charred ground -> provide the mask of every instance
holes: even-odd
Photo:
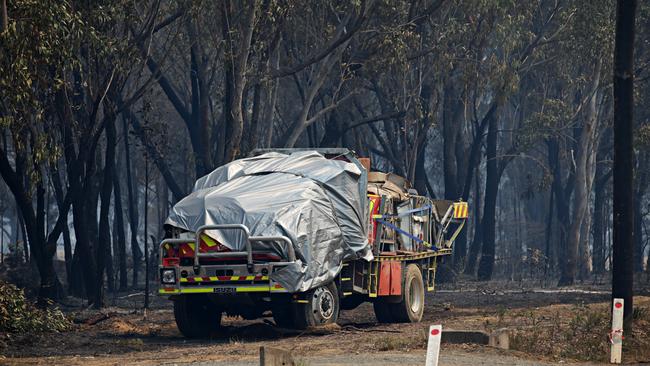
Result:
[[[338,356],[347,355],[363,360],[383,357],[385,364],[391,364],[397,355],[410,355],[403,362],[422,362],[416,358],[425,353],[427,324],[440,323],[447,329],[493,330],[506,327],[511,335],[511,350],[503,351],[477,345],[443,345],[443,362],[453,363],[458,357],[485,361],[514,359],[524,362],[606,361],[608,348],[607,334],[609,322],[608,307],[610,296],[604,286],[586,286],[560,290],[498,284],[487,285],[473,282],[458,286],[445,286],[436,293],[427,295],[427,306],[422,324],[377,324],[370,304],[365,304],[354,310],[342,312],[339,325],[302,332],[277,328],[270,317],[254,321],[225,317],[223,332],[205,340],[190,341],[182,337],[175,326],[170,305],[166,300],[158,298],[148,312],[131,309],[142,300],[142,293],[122,294],[114,299],[116,304],[101,311],[81,309],[70,299],[66,312],[74,324],[70,331],[37,336],[3,336],[2,363],[15,364],[143,364],[220,362],[224,364],[256,362],[260,346],[271,346],[290,350],[306,364],[335,363]],[[626,337],[625,361],[650,361],[650,335],[647,330],[650,325],[650,292],[646,289],[636,302],[635,334]]]

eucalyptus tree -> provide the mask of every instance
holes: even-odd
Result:
[[[72,186],[67,191],[60,206],[56,223],[52,228],[45,228],[45,187],[48,171],[58,172],[57,161],[64,149],[63,143],[53,131],[57,128],[54,106],[65,96],[63,92],[68,74],[76,65],[71,61],[83,41],[96,41],[97,37],[80,16],[68,3],[51,2],[11,1],[7,9],[8,19],[8,29],[0,34],[0,62],[4,71],[0,81],[0,112],[4,141],[8,140],[0,150],[0,173],[12,192],[24,220],[31,253],[37,265],[41,279],[39,297],[55,299],[60,295],[60,285],[52,263],[56,248],[56,243],[67,221],[68,213],[76,186]],[[99,135],[98,130],[88,131],[86,143],[87,149],[94,149]],[[80,164],[68,165],[69,173],[79,174]],[[71,134],[64,134],[69,139]]]
[[[496,4],[489,2],[466,2],[462,8],[470,21],[470,28],[475,35],[468,43],[467,52],[463,57],[474,60],[476,66],[460,65],[465,81],[465,87],[459,95],[453,89],[446,89],[445,106],[443,110],[443,126],[460,126],[465,119],[469,138],[460,138],[458,128],[449,127],[443,128],[445,176],[445,196],[449,199],[469,199],[474,174],[479,164],[484,138],[486,142],[486,182],[484,199],[483,216],[480,221],[481,229],[481,259],[479,265],[479,279],[491,278],[494,263],[495,233],[497,197],[501,177],[508,163],[525,147],[517,143],[517,132],[525,123],[521,118],[511,119],[504,118],[508,103],[521,87],[526,75],[539,65],[541,49],[556,38],[567,20],[562,14],[565,10],[561,3],[534,2],[523,6],[519,4]],[[499,153],[499,142],[511,145]],[[464,252],[455,257],[459,263],[464,260]],[[479,242],[474,240],[472,251],[477,252]],[[505,120],[511,121],[509,127],[503,124]],[[452,140],[452,146],[448,146],[446,140]],[[463,139],[469,142],[463,146]],[[499,132],[504,128],[508,133]]]
[[[578,266],[586,271],[589,266],[588,234],[590,225],[588,204],[594,178],[597,151],[600,133],[607,126],[601,122],[606,120],[608,111],[607,84],[601,81],[611,67],[605,56],[612,50],[612,14],[607,2],[589,2],[582,4],[573,3],[569,8],[573,18],[546,56],[554,61],[546,66],[544,82],[548,83],[544,88],[544,111],[535,118],[544,120],[545,132],[541,136],[545,138],[548,149],[548,159],[553,178],[551,187],[559,226],[558,256],[561,273],[559,285],[570,285],[575,282]]]
[[[243,107],[250,71],[250,60],[253,47],[253,36],[262,10],[260,1],[237,2],[225,1],[202,1],[181,3],[166,3],[159,7],[157,15],[149,25],[133,32],[150,72],[156,79],[166,98],[185,125],[192,148],[195,167],[195,176],[202,176],[217,166],[238,156],[244,131],[244,115]],[[164,175],[177,200],[185,194],[171,173]],[[153,157],[158,168],[164,173],[169,170],[161,154],[155,153]],[[170,38],[174,39],[172,48],[163,47]]]

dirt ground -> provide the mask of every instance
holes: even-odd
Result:
[[[426,346],[426,330],[429,324],[442,324],[444,329],[463,329],[491,331],[504,328],[511,334],[511,350],[501,350],[473,344],[444,344],[441,353],[441,365],[549,365],[563,363],[601,362],[607,360],[608,344],[607,338],[609,294],[603,287],[583,287],[559,291],[498,285],[482,286],[468,284],[461,288],[446,287],[428,296],[423,322],[416,324],[377,324],[370,304],[365,304],[352,311],[343,311],[338,325],[302,332],[285,330],[275,327],[271,317],[250,321],[225,316],[223,333],[214,339],[197,341],[184,339],[176,329],[169,300],[155,298],[152,308],[146,312],[131,309],[143,303],[141,294],[124,294],[113,299],[114,305],[99,312],[71,307],[65,309],[75,323],[71,331],[35,337],[16,336],[0,338],[0,364],[15,365],[224,365],[257,365],[260,345],[290,350],[301,365],[422,365]],[[635,334],[625,337],[624,362],[650,362],[650,291],[641,291],[644,295],[635,297]],[[99,322],[88,326],[89,320]]]

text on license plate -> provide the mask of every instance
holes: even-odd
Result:
[[[232,287],[219,287],[213,289],[213,293],[230,294],[234,293],[236,292],[236,288]]]

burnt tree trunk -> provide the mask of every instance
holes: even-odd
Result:
[[[481,211],[480,209],[481,195],[480,174],[476,166],[475,180],[474,209],[474,234],[467,258],[464,270],[465,274],[474,276],[475,272],[478,255],[481,250],[482,238]]]
[[[117,241],[117,251],[115,254],[117,258],[119,278],[119,291],[125,291],[128,287],[126,251],[126,239],[125,235],[123,213],[121,189],[117,170],[113,170],[114,200],[115,204],[114,211],[114,223],[116,230],[116,238],[113,239]]]
[[[485,197],[482,224],[483,231],[482,240],[483,243],[477,276],[479,280],[487,280],[491,279],[494,264],[495,246],[496,205],[498,192],[499,178],[497,155],[497,123],[496,118],[492,117],[489,122],[487,135],[486,158],[486,182]]]
[[[123,112],[125,115],[131,122],[135,135],[137,135],[140,141],[147,151],[148,156],[153,160],[160,173],[165,180],[167,185],[173,193],[175,200],[179,201],[186,195],[185,187],[181,188],[178,183],[175,176],[171,170],[164,157],[155,144],[149,139],[139,118],[129,108]],[[187,173],[182,175],[187,177]],[[125,136],[127,136],[127,132],[125,132]]]
[[[94,304],[98,297],[97,276],[97,215],[98,195],[99,191],[98,186],[98,178],[94,169],[97,164],[97,158],[88,160],[85,164],[85,173],[81,180],[81,188],[79,194],[75,196],[72,206],[73,212],[73,221],[76,241],[75,252],[80,264],[82,273],[86,296],[90,304]],[[93,152],[92,156],[96,156]]]
[[[434,192],[428,192],[427,185],[427,175],[425,167],[425,161],[426,139],[423,144],[419,149],[417,156],[415,167],[415,175],[414,186],[420,195],[425,195],[433,198]]]
[[[279,79],[276,78],[266,82],[265,95],[265,107],[263,112],[262,119],[265,125],[262,135],[263,140],[260,144],[261,147],[268,148],[273,145],[274,129],[274,123],[273,123],[276,104],[278,99]],[[270,51],[270,56],[267,67],[279,68],[280,50],[277,46]]]
[[[38,268],[40,278],[39,299],[39,304],[45,304],[47,299],[55,300],[59,298],[61,287],[53,265],[53,258],[56,251],[56,243],[59,237],[66,219],[69,206],[64,205],[61,209],[55,225],[48,236],[45,226],[45,215],[43,179],[33,183],[36,188],[36,211],[29,194],[31,185],[25,185],[24,181],[29,178],[23,169],[24,165],[17,161],[15,170],[11,165],[4,149],[0,149],[0,174],[12,193],[24,222],[23,242],[29,241],[33,260]],[[34,170],[40,171],[37,165]]]
[[[442,118],[443,154],[444,199],[455,201],[459,199],[461,195],[459,184],[457,160],[456,151],[460,128],[458,128],[460,104],[457,93],[453,86],[451,81],[447,81],[444,90]],[[462,242],[457,240],[453,248],[454,252],[453,259],[454,267],[458,269],[465,260],[466,254],[466,241]]]
[[[132,169],[128,129],[126,119],[123,118],[123,126],[125,149],[125,157],[127,181],[128,205],[128,212],[130,223],[130,237],[133,267],[132,287],[136,288],[138,284],[138,279],[139,267],[142,256],[142,253],[139,247],[137,238],[138,222],[137,198],[134,192],[134,189],[132,175]]]
[[[190,42],[190,66],[189,75],[191,83],[191,113],[189,117],[192,121],[188,124],[191,141],[195,151],[196,167],[197,178],[208,173],[212,168],[213,164],[209,139],[210,124],[209,115],[209,96],[207,83],[208,81],[207,72],[204,54],[198,36],[198,31],[196,23],[191,18],[187,18],[186,27]]]
[[[613,190],[613,265],[612,298],[624,298],[624,320],[625,332],[629,334],[632,329],[633,301],[634,249],[634,159],[633,142],[634,122],[633,118],[634,98],[634,49],[636,0],[617,0],[617,14],[614,59],[614,157]]]
[[[233,80],[233,92],[230,100],[232,104],[229,109],[232,116],[232,127],[230,137],[226,143],[226,148],[224,156],[224,162],[235,160],[240,153],[240,147],[243,134],[244,124],[242,106],[244,93],[246,82],[246,74],[254,26],[256,18],[257,6],[255,2],[243,4],[242,9],[242,29],[239,30],[240,36],[237,52],[233,49],[231,49],[232,54],[236,56],[232,69],[234,75]],[[229,17],[231,16],[230,9],[225,9],[224,14]],[[235,45],[230,43],[231,47]],[[227,36],[231,37],[232,33]]]
[[[115,161],[115,143],[116,139],[115,122],[115,117],[108,119],[105,126],[106,134],[106,141],[105,162],[101,190],[100,194],[101,200],[99,223],[98,243],[97,247],[96,258],[97,267],[95,299],[93,301],[95,308],[101,308],[103,304],[104,273],[106,270],[107,279],[110,290],[114,290],[112,260],[110,254],[110,249],[111,237],[109,219],[109,211],[113,186],[113,173]]]
[[[557,138],[547,139],[548,159],[549,164],[553,176],[553,180],[551,186],[554,196],[557,222],[558,226],[557,238],[554,253],[558,266],[562,267],[566,258],[566,247],[568,228],[568,224],[570,221],[570,197],[573,189],[572,176],[569,177],[566,182],[563,182],[562,175],[562,164],[559,153],[559,143]]]
[[[606,249],[605,242],[607,234],[606,229],[606,214],[605,210],[607,190],[607,184],[610,176],[601,176],[596,179],[594,190],[595,195],[594,202],[593,224],[592,228],[593,236],[593,269],[594,273],[599,274],[603,273],[605,270]]]
[[[25,263],[29,263],[30,261],[29,239],[28,235],[24,216],[21,209],[19,207],[18,211],[19,215],[18,217],[18,221],[22,239],[23,258]]]
[[[553,256],[551,243],[552,233],[553,216],[554,200],[554,193],[552,189],[549,192],[548,212],[546,220],[545,239],[545,248],[544,253],[545,257],[544,272],[544,277],[547,276],[553,262]]]
[[[67,216],[67,212],[64,226],[63,224],[62,232],[64,244],[64,256],[66,271],[66,280],[69,289],[72,282],[72,248]],[[55,197],[59,211],[62,211],[64,207],[64,194],[62,186],[61,178],[56,170],[52,169],[50,176],[55,192]]]
[[[77,259],[81,270],[83,285],[85,292],[86,298],[92,301],[96,298],[94,291],[97,289],[95,287],[96,281],[95,277],[96,271],[95,257],[91,245],[91,240],[87,228],[88,224],[87,211],[85,205],[85,194],[82,194],[74,200],[72,208],[73,214],[73,222],[75,230],[76,245],[75,246],[75,256]]]

